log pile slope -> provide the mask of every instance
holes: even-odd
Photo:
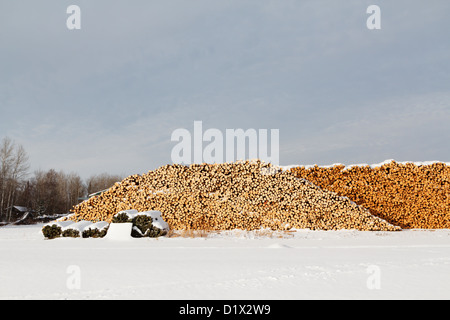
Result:
[[[293,173],[275,168],[259,161],[247,161],[242,162],[219,164],[167,165],[142,175],[133,175],[116,184],[104,193],[83,202],[73,208],[72,220],[106,221],[110,222],[115,213],[123,210],[134,209],[140,211],[157,210],[162,212],[162,217],[173,230],[230,230],[234,229],[253,230],[269,228],[273,230],[305,229],[322,230],[334,230],[343,229],[395,231],[401,229],[378,217],[374,216],[365,208],[331,191],[324,190],[304,179],[295,177]]]
[[[302,167],[294,167],[289,171],[297,177],[306,179],[326,190],[331,191],[346,197],[370,210],[371,213],[393,224],[406,229],[414,228],[429,229],[435,229],[450,228],[450,166],[444,163],[435,163],[423,165],[412,163],[399,163],[392,161],[379,166],[355,166],[348,168],[342,165],[336,165],[332,167],[322,167],[316,166],[308,168]]]

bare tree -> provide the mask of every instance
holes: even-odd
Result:
[[[0,216],[5,215],[6,207],[9,177],[11,169],[14,147],[12,142],[10,138],[7,137],[2,140],[0,150]]]
[[[69,188],[68,192],[69,194],[69,203],[70,209],[75,205],[79,203],[80,201],[79,199],[83,197],[86,193],[86,188],[81,178],[78,174],[74,173],[72,173],[67,176],[67,178],[69,182]]]
[[[0,215],[6,217],[6,220],[10,220],[13,206],[17,196],[17,194],[23,183],[23,178],[25,178],[28,172],[29,167],[28,162],[28,156],[25,150],[21,145],[17,146],[10,138],[7,137],[2,140],[0,147]]]
[[[46,172],[42,171],[36,171],[35,174],[34,183],[33,206],[39,214],[44,214],[63,213],[59,210],[64,210],[61,204],[62,200],[60,196],[61,193],[59,188],[60,180],[58,173],[53,169],[51,169]]]
[[[74,173],[66,174],[62,171],[58,173],[58,189],[59,197],[62,201],[64,209],[63,213],[64,212],[69,212],[70,209],[79,202],[79,198],[81,198],[85,193],[85,188],[81,178],[78,174]]]
[[[91,177],[84,183],[78,174],[74,173],[67,174],[62,171],[58,172],[53,169],[47,171],[37,170],[31,179],[26,180],[29,169],[29,158],[24,148],[20,145],[15,144],[10,138],[6,137],[0,143],[0,220],[4,220],[11,221],[13,208],[15,204],[33,210],[39,214],[59,214],[69,212],[72,207],[79,203],[79,199],[89,194],[109,188],[116,182],[123,179],[119,176],[105,173]]]
[[[11,184],[8,197],[8,210],[7,214],[8,216],[8,220],[10,220],[13,206],[17,195],[18,190],[23,182],[23,178],[27,175],[29,167],[28,161],[29,159],[27,154],[24,149],[21,145],[16,148],[13,159],[11,171],[11,177],[10,182]]]
[[[37,171],[34,173],[34,177],[29,183],[29,189],[28,193],[31,194],[33,209],[40,215],[49,214],[60,214],[69,212],[72,207],[79,203],[79,199],[86,194],[86,189],[81,178],[78,174],[74,173],[67,174],[62,171],[57,172],[53,169],[46,171]]]
[[[107,173],[103,173],[98,175],[94,175],[87,179],[86,183],[87,187],[87,191],[89,195],[90,194],[97,192],[102,191],[111,187],[117,182],[121,181],[122,177],[118,175],[112,175]]]

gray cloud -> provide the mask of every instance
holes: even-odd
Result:
[[[373,3],[362,1],[237,1],[215,2],[199,0],[179,1],[94,1],[77,1],[82,11],[82,30],[70,31],[65,27],[66,9],[71,1],[3,2],[0,16],[0,136],[8,135],[25,145],[34,167],[63,169],[87,175],[101,171],[129,174],[143,172],[170,162],[171,132],[180,127],[192,130],[194,120],[203,120],[205,128],[280,128],[280,164],[299,163],[378,162],[388,158],[403,160],[449,160],[450,150],[444,146],[449,134],[449,60],[450,42],[445,33],[450,4],[445,1],[377,1],[382,11],[382,30],[369,31],[366,27],[366,7]]]

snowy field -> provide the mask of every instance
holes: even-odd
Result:
[[[176,237],[152,239],[144,238],[121,241],[104,239],[80,239],[62,238],[44,241],[41,230],[42,225],[29,226],[10,226],[0,228],[0,299],[225,299],[450,299],[450,230],[411,230],[395,232],[321,231],[300,230],[287,233],[233,231],[210,234],[206,237]]]

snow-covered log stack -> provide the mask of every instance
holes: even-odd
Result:
[[[356,203],[369,209],[371,213],[403,228],[422,228],[429,229],[450,228],[450,166],[444,163],[399,163],[392,161],[381,165],[369,166],[353,166],[348,168],[342,165],[338,165],[331,167],[300,167],[292,168],[291,172],[297,177],[306,179],[326,190],[332,191],[349,198]]]
[[[162,217],[169,225],[171,229],[180,230],[192,229],[205,230],[228,230],[235,229],[254,230],[264,228],[283,230],[294,228],[305,228],[325,230],[345,229],[393,231],[401,229],[373,215],[367,209],[357,205],[348,199],[329,191],[325,191],[303,179],[299,179],[289,172],[283,172],[259,161],[221,164],[167,165],[142,175],[133,175],[116,184],[107,191],[74,207],[71,219],[75,220],[106,221],[110,222],[115,214],[123,210],[134,209],[141,211],[157,210],[162,212]]]

